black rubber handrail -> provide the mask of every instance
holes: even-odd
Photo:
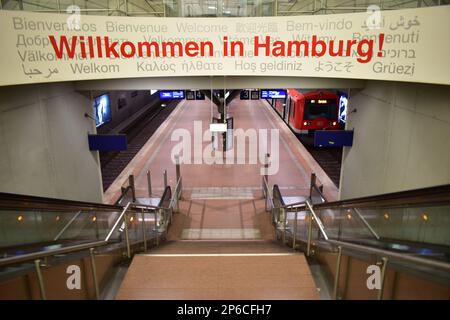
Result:
[[[121,194],[117,200],[115,201],[114,205],[116,206],[120,206],[121,202],[125,199],[128,193],[128,192],[132,191],[132,187],[131,186],[127,186],[127,187],[124,188],[123,186],[121,189]]]
[[[158,204],[158,207],[168,208],[170,204],[172,197],[171,187],[167,185],[160,200]]]
[[[346,208],[352,208],[356,207],[360,208],[377,207],[403,207],[425,205],[446,205],[450,204],[450,184],[431,187],[398,192],[384,194],[338,201],[324,203],[322,204],[315,204],[313,209],[321,210],[319,209]]]
[[[121,206],[111,205],[98,203],[67,200],[53,198],[41,197],[17,194],[4,193],[0,193],[0,210],[37,210],[60,211],[77,211],[81,210],[86,211],[120,211],[124,208]]]
[[[45,251],[40,251],[24,254],[17,256],[13,256],[5,258],[0,259],[0,267],[22,263],[56,255],[65,254],[86,250],[97,247],[104,246],[111,244],[111,242],[103,241],[96,241],[92,242],[74,245],[62,248]]]
[[[286,206],[282,196],[278,185],[276,183],[273,187],[273,191],[272,196],[273,196],[273,200],[277,200],[275,201],[280,203],[275,204],[274,202],[275,207],[284,207]]]

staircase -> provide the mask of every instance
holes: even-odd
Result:
[[[256,199],[251,207],[248,200],[208,200],[193,199],[180,201],[180,212],[174,215],[174,221],[166,241],[146,254],[135,255],[115,299],[172,299],[183,300],[224,299],[228,300],[239,299],[257,300],[264,299],[319,299],[319,293],[304,255],[296,252],[274,240],[274,236],[268,236],[267,229],[273,228],[260,200]],[[259,235],[246,240],[245,235],[248,230],[257,230]],[[203,236],[191,237],[193,230]],[[245,203],[250,211],[241,209]],[[222,221],[221,225],[214,225],[213,223]],[[194,200],[198,208],[192,204]],[[243,223],[243,216],[247,222]]]
[[[319,299],[319,295],[307,262],[303,254],[295,253],[273,241],[260,240],[254,241],[204,241],[200,240],[188,241],[181,240],[168,242],[150,254],[143,254],[135,256],[118,293],[116,299],[167,299],[186,300],[223,299],[227,300],[242,299],[246,300],[305,299]]]

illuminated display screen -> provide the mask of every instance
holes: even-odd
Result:
[[[185,91],[183,90],[170,91],[164,90],[166,91],[160,91],[160,99],[185,99]]]
[[[287,92],[288,91],[284,90],[266,89],[265,90],[261,90],[261,99],[279,99],[286,98],[287,96]]]
[[[310,100],[310,103],[315,104],[327,104],[328,102],[329,101],[325,99],[321,99],[317,100],[314,99]]]
[[[347,108],[348,104],[348,97],[347,99],[346,95],[343,94],[340,96],[339,103],[339,113],[338,118],[341,123],[346,123]]]
[[[110,121],[111,121],[112,115],[111,117],[110,101],[109,94],[105,94],[100,96],[99,96],[94,99],[93,111],[95,117],[96,127],[98,127]]]

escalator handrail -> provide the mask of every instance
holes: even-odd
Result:
[[[312,185],[311,187],[311,191],[314,190],[317,192],[322,200],[322,203],[326,203],[328,201],[320,187],[319,187],[316,185]],[[312,196],[312,191],[310,196],[311,198]]]
[[[281,194],[279,187],[276,183],[273,187],[273,190],[272,194],[273,200],[277,199],[280,204],[279,208],[287,207],[286,206],[286,205]]]
[[[104,246],[110,243],[109,240],[113,233],[117,228],[120,222],[132,204],[131,202],[126,205],[108,233],[107,237],[103,240],[69,246],[64,248],[54,249],[46,251],[41,251],[0,259],[0,267],[3,266],[15,264],[32,260],[40,259],[46,257],[61,254],[71,253],[88,249],[101,246]]]
[[[121,206],[97,203],[68,200],[52,198],[32,196],[18,194],[0,193],[0,210],[26,210],[71,211],[120,211],[124,208]]]
[[[0,210],[14,210],[67,211],[77,211],[75,218],[83,211],[94,211],[121,212],[104,240],[96,241],[45,251],[36,252],[0,259],[0,266],[11,265],[56,255],[61,254],[71,253],[110,244],[110,239],[115,230],[117,229],[127,212],[136,213],[153,213],[157,210],[168,210],[172,204],[173,200],[172,194],[170,186],[167,186],[160,201],[158,206],[148,205],[129,202],[126,206],[112,205],[108,205],[96,203],[66,200],[6,193],[0,193]],[[74,219],[71,219],[67,225],[61,230],[56,239],[64,232]],[[176,191],[181,187],[181,176],[177,182]],[[168,206],[164,207],[164,202],[168,202]],[[176,197],[179,192],[175,192]]]
[[[132,191],[132,187],[130,186],[128,186],[124,188],[122,186],[121,190],[121,194],[117,200],[115,201],[114,205],[116,206],[120,206],[122,201],[124,200],[127,195],[129,191]]]
[[[169,206],[167,207],[170,207],[170,202],[172,198],[171,186],[166,186],[164,190],[163,194],[158,204],[158,207],[163,208],[165,208],[164,205],[165,202],[169,202]]]
[[[436,268],[449,272],[450,272],[450,263],[443,262],[424,258],[410,255],[410,254],[399,253],[387,250],[380,249],[368,246],[330,239],[326,233],[324,225],[319,217],[315,212],[316,207],[323,208],[337,208],[330,203],[313,205],[308,200],[304,202],[306,211],[307,209],[312,215],[324,238],[323,242],[330,244],[332,248],[340,247],[366,254],[373,254],[398,260],[420,264],[424,266]],[[450,185],[442,186],[422,189],[421,190],[426,190],[426,194],[438,191],[441,195],[445,192],[450,191]],[[389,198],[396,194],[398,195],[411,196],[417,195],[420,190],[415,190],[408,192],[409,191],[389,194]],[[315,245],[322,248],[329,250],[327,246],[323,245],[322,241],[316,241]],[[290,204],[284,207],[285,209],[294,208],[296,205],[301,204],[301,202],[297,204]],[[369,197],[373,199],[377,197]]]
[[[88,243],[74,245],[62,248],[36,252],[0,259],[0,267],[8,265],[11,265],[34,260],[56,255],[60,254],[64,254],[76,252],[96,247],[105,246],[111,244],[110,239],[115,230],[117,229],[125,214],[134,208],[138,209],[139,208],[143,209],[145,208],[149,211],[153,211],[156,209],[168,209],[155,206],[141,205],[135,206],[133,203],[129,202],[123,209],[121,213],[117,219],[108,233],[107,237],[103,240],[90,242]]]
[[[362,252],[368,254],[374,254],[376,255],[414,263],[419,264],[426,266],[440,269],[445,271],[450,272],[450,263],[443,262],[435,260],[423,258],[415,256],[409,254],[399,253],[387,250],[380,249],[368,246],[341,241],[331,239],[325,240],[336,247],[340,247],[355,251]],[[320,243],[315,243],[320,247]]]
[[[328,202],[321,204],[314,204],[315,209],[349,208],[390,207],[403,207],[423,205],[443,205],[450,204],[450,184],[431,187],[404,191],[364,197],[338,201]]]
[[[101,241],[96,241],[87,243],[74,245],[62,248],[36,252],[15,256],[0,259],[0,267],[16,264],[43,258],[60,254],[64,254],[76,252],[96,247],[108,245],[110,243],[103,240],[99,240]]]
[[[101,211],[106,212],[121,212],[124,208],[124,206],[118,205],[113,205],[97,203],[67,200],[52,198],[41,197],[22,195],[18,194],[0,193],[0,211],[10,210],[13,211],[18,210],[62,212],[97,212]],[[160,209],[165,209],[161,207],[139,204],[132,204],[129,209],[131,211],[136,211],[138,206],[140,209],[145,208],[149,210]]]
[[[445,271],[450,272],[450,263],[447,263],[429,259],[413,256],[409,254],[399,253],[387,250],[380,249],[369,246],[357,244],[349,243],[349,242],[334,240],[326,237],[323,241],[330,244],[335,248],[340,247],[359,252],[366,254],[373,254],[389,258],[395,258],[393,259],[424,265],[424,266],[438,268]],[[314,211],[314,207],[307,202],[309,210],[313,215],[316,223],[322,231],[322,228],[320,228],[323,224],[320,218],[316,215]],[[317,240],[316,245],[322,248],[329,249],[318,241]]]

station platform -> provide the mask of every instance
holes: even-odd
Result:
[[[319,293],[303,254],[293,253],[291,249],[273,243],[276,237],[271,219],[265,208],[265,202],[262,192],[261,163],[249,164],[248,153],[250,140],[246,139],[246,164],[195,164],[195,154],[191,151],[191,164],[181,163],[183,192],[165,243],[148,255],[140,255],[135,257],[117,295],[117,299],[151,299],[164,296],[173,299],[242,299],[319,299]],[[332,182],[295,136],[265,100],[244,100],[234,99],[228,106],[228,117],[234,118],[234,129],[279,130],[279,170],[268,177],[270,184],[277,184],[289,201],[303,201],[309,196],[311,172],[315,173],[324,186],[325,196],[332,200],[337,199],[338,191]],[[182,128],[193,134],[195,121],[202,121],[202,134],[208,129],[211,116],[211,101],[207,99],[203,101],[182,101],[117,179],[105,193],[105,202],[112,203],[120,196],[120,189],[126,182],[129,175],[134,175],[136,198],[148,202],[147,170],[151,170],[152,192],[157,196],[163,193],[163,170],[167,170],[169,185],[174,186],[176,182],[175,166],[171,158],[171,152],[178,141],[172,141],[171,137],[174,130]],[[282,265],[297,270],[284,273],[278,269]],[[203,150],[211,141],[203,141]],[[160,285],[154,276],[158,279],[164,279]],[[290,279],[294,273],[296,280]],[[169,269],[172,276],[166,275]]]
[[[183,179],[183,193],[179,211],[185,216],[176,220],[174,229],[178,230],[178,236],[184,239],[249,239],[272,238],[272,228],[266,216],[261,188],[261,164],[249,164],[247,158],[244,164],[195,164],[194,152],[191,152],[191,164],[181,164],[181,172]],[[338,200],[338,190],[331,180],[272,108],[263,100],[244,100],[234,99],[228,106],[228,116],[234,117],[234,129],[278,129],[280,138],[279,155],[279,168],[277,173],[269,176],[269,184],[278,184],[284,196],[291,197],[291,201],[301,201],[309,196],[310,180],[313,171],[324,186],[324,193],[329,201]],[[191,134],[194,130],[194,121],[202,121],[202,134],[208,128],[211,116],[211,101],[207,99],[203,101],[182,101],[105,193],[105,202],[111,204],[120,196],[120,188],[132,174],[135,178],[136,198],[148,198],[147,170],[151,171],[153,191],[156,195],[163,193],[163,170],[167,170],[168,184],[174,186],[176,182],[175,166],[171,158],[172,149],[179,141],[171,141],[172,132],[177,129],[187,129]],[[211,142],[204,141],[202,151]],[[246,150],[249,150],[249,140],[246,138]],[[268,235],[265,229],[270,230]]]
[[[264,100],[244,100],[234,99],[228,106],[228,116],[234,117],[234,129],[278,129],[280,137],[279,158],[279,169],[277,173],[269,176],[270,184],[278,184],[284,195],[289,197],[304,197],[309,196],[310,176],[313,171],[324,186],[324,195],[331,201],[338,199],[338,189],[314,159],[287,126]],[[119,197],[121,187],[127,180],[130,174],[135,176],[136,197],[141,198],[148,198],[147,175],[147,169],[151,171],[154,194],[161,194],[163,190],[163,170],[167,170],[169,185],[175,185],[175,167],[171,159],[171,151],[178,141],[171,141],[171,135],[174,130],[183,128],[193,132],[195,121],[201,121],[204,132],[209,125],[211,114],[211,101],[207,99],[203,101],[182,101],[176,109],[160,127],[104,194],[104,202],[111,204]],[[247,158],[245,164],[194,164],[194,152],[190,152],[192,159],[191,164],[182,164],[181,169],[183,180],[183,199],[202,200],[253,200],[261,198],[261,164],[249,164]],[[211,141],[203,141],[203,150]],[[246,139],[246,151],[250,147]]]

